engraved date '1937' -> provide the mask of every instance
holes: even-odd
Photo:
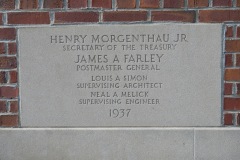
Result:
[[[129,117],[131,110],[132,109],[110,109],[109,116],[112,118],[118,118]]]

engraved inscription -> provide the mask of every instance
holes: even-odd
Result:
[[[110,25],[88,25],[43,27],[19,28],[19,67],[21,122],[24,126],[40,127],[44,126],[57,127],[70,126],[77,127],[84,126],[88,127],[129,126],[212,126],[220,124],[221,90],[221,36],[222,29],[220,24],[159,24],[134,24],[122,25],[118,24]]]
[[[151,76],[146,73],[149,71],[154,71],[156,73],[162,69],[163,62],[168,61],[168,57],[169,51],[175,50],[179,46],[184,43],[188,43],[188,37],[186,33],[176,34],[163,33],[165,34],[125,34],[93,35],[50,35],[50,44],[57,45],[62,48],[64,52],[73,52],[75,56],[73,63],[76,67],[76,72],[93,72],[104,71],[102,72],[117,71],[115,75],[107,74],[87,76],[88,80],[84,82],[77,82],[76,87],[81,92],[86,92],[86,98],[80,97],[78,100],[78,104],[84,106],[91,105],[108,106],[112,106],[110,110],[110,117],[115,118],[129,118],[131,109],[120,108],[123,106],[140,105],[161,105],[161,100],[153,96],[152,89],[161,90],[165,85],[159,80],[153,81]],[[119,73],[128,71],[132,72],[136,71],[140,71],[141,74],[133,74],[123,75]],[[127,51],[133,51],[133,53],[124,53]],[[101,52],[101,51],[111,51],[108,53]],[[91,51],[100,51],[93,54]],[[115,51],[120,51],[120,54],[116,54]],[[152,51],[163,51],[161,52],[150,52]],[[109,89],[113,89],[115,91],[109,91]]]

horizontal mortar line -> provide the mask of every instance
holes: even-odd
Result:
[[[232,25],[230,24],[235,25],[236,25],[240,23],[240,19],[239,21],[227,21],[219,22],[215,22],[212,24],[217,23],[224,23],[224,25]],[[202,22],[205,23],[211,23],[209,22]]]
[[[77,9],[72,9],[66,10],[66,12],[70,12],[74,11],[77,12],[92,11],[98,12],[111,11],[117,12],[118,11],[136,11],[134,12],[139,11],[145,11],[150,10],[148,8],[136,9],[115,9],[117,10],[113,9],[111,9],[105,8],[107,9],[104,8],[100,9],[96,8],[92,8],[90,9],[79,9],[81,10]],[[57,11],[65,11],[63,10],[54,10]]]
[[[33,9],[29,10],[19,9],[14,10],[0,11],[0,13],[7,13],[24,12],[39,12],[60,11],[101,11],[99,10],[104,11],[139,11],[148,9],[149,10],[158,10],[163,11],[161,10],[172,11],[177,10],[177,11],[181,10],[182,11],[187,11],[208,10],[236,10],[240,9],[240,7],[205,7],[189,8],[128,8],[130,9],[124,8],[99,8],[94,8],[90,7],[92,8],[57,8],[49,9],[51,8]]]
[[[53,12],[62,11],[66,12],[73,11],[93,11],[97,12],[102,10],[103,9],[95,8],[84,8],[82,9],[49,9],[33,10],[10,10],[2,12],[0,10],[0,13],[33,13],[38,12],[38,13]],[[106,10],[111,10],[109,9],[108,9]]]
[[[17,29],[19,28],[34,27],[45,27],[58,26],[62,25],[63,26],[68,26],[70,25],[75,26],[81,24],[81,25],[96,24],[96,25],[99,24],[99,25],[104,24],[113,24],[111,25],[118,24],[172,24],[176,23],[183,24],[197,24],[195,23],[189,22],[171,21],[105,21],[101,22],[74,22],[62,23],[56,24],[58,23],[52,24],[20,24],[7,24],[7,27],[4,28],[13,28],[13,27]],[[232,52],[228,52],[226,53],[230,53]]]
[[[240,54],[240,52],[224,52],[224,54]]]
[[[0,57],[11,57],[11,55],[18,57],[17,56],[16,54],[11,54],[5,53],[7,54],[1,54]],[[1,42],[0,41],[0,43],[1,43]]]
[[[40,27],[45,26],[49,26],[52,24],[48,23],[50,24],[8,24],[5,26],[11,27],[12,26],[16,28],[16,29],[22,26],[29,26],[27,27],[36,26]]]
[[[52,11],[53,13],[57,13],[61,12],[62,14],[62,12],[66,13],[71,12],[78,12],[89,13],[87,12],[91,13],[94,12],[99,13],[97,12],[102,12],[102,10],[91,10],[87,9],[89,10],[65,10],[67,11],[60,10]]]
[[[224,54],[240,54],[240,52],[224,52]]]
[[[233,66],[231,67],[225,67],[225,69],[240,69],[240,66]]]
[[[10,99],[2,100],[0,97],[0,101],[4,101],[13,102],[17,100],[19,99],[14,98],[16,99]]]
[[[235,128],[239,128],[239,125],[233,125],[235,124],[231,125],[224,125],[225,128],[231,129]]]
[[[228,81],[224,80],[225,83],[239,83],[240,81]]]
[[[66,24],[62,23],[53,23],[52,26],[70,26],[73,25],[71,26],[82,25],[87,25],[100,24],[100,22],[72,22],[70,23],[64,23]]]
[[[7,113],[0,113],[0,116],[4,116],[13,115],[18,115],[18,113],[14,113],[11,112]]]
[[[16,43],[16,40],[0,40],[0,43]],[[1,27],[0,29],[2,29]]]
[[[191,22],[186,22],[174,21],[168,22],[170,21],[131,21],[129,22],[125,21],[121,22],[117,21],[103,21],[102,24],[172,24],[176,23],[181,24],[195,24]]]
[[[17,71],[17,68],[12,68],[14,69],[0,69],[0,71],[7,71],[5,72],[10,71]]]
[[[226,40],[240,40],[240,37],[233,37],[231,38],[226,38]]]
[[[148,21],[140,21],[124,22],[116,22],[112,21],[114,22],[99,22],[95,23],[97,22],[91,23],[93,22],[86,22],[88,23],[84,22],[69,23],[63,24],[54,24],[51,26],[69,26],[84,25],[96,25],[109,24],[113,25],[122,24],[130,24],[128,25],[135,24],[150,24]],[[150,23],[152,24],[154,23]]]
[[[9,84],[3,85],[5,84],[0,84],[0,87],[14,87],[14,88],[18,87],[17,83],[13,84]]]
[[[74,22],[64,23],[44,24],[26,24],[22,25],[22,24],[15,25],[17,30],[19,28],[23,28],[40,27],[48,27],[65,26],[69,26],[86,25],[97,25],[108,24],[112,25],[121,24],[172,24],[176,23],[181,24],[195,24],[191,22],[187,22],[171,21],[172,22],[166,21],[121,21],[123,22],[115,21],[105,21],[101,22]],[[9,26],[11,26],[10,24]]]
[[[240,69],[240,67],[238,66],[235,66],[231,67],[225,67],[225,69]]]
[[[103,126],[98,126],[94,127],[94,126],[89,127],[75,126],[52,126],[54,127],[46,126],[47,127],[39,126],[21,126],[21,128],[15,128],[18,129],[89,129],[104,130],[109,129],[107,130],[118,129],[123,129],[134,130],[139,129],[137,130],[145,129],[149,130],[154,129],[158,130],[161,129],[178,130],[187,129],[187,130],[202,129],[225,129],[226,127],[225,128],[222,124],[221,126],[195,126],[191,127],[187,126],[186,127],[182,126],[178,127],[173,127],[169,126],[165,127],[158,127],[140,126],[122,126],[124,127],[118,126],[107,126],[109,127]],[[236,129],[240,129],[240,128],[236,128],[235,126]]]
[[[224,98],[240,98],[240,95],[224,95]]]
[[[240,113],[240,110],[225,110],[224,113],[232,113],[233,114]]]
[[[18,98],[10,98],[12,99],[8,98],[0,98],[0,101],[18,101]]]
[[[0,54],[0,57],[16,57],[16,54]]]

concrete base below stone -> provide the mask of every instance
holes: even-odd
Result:
[[[43,129],[28,128],[26,129],[0,129],[0,160],[73,160],[160,160],[221,160],[239,160],[240,156],[240,129],[218,128],[150,128],[83,128],[53,129],[55,128]]]

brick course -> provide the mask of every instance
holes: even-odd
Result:
[[[63,8],[63,0],[44,0],[44,4],[43,7],[46,8],[53,8],[51,9],[56,8]]]
[[[240,110],[240,98],[225,98],[224,101],[224,109],[227,110]]]
[[[141,0],[140,3],[140,7],[143,8],[159,8],[159,0]]]
[[[164,0],[164,8],[183,8],[184,6],[184,0]]]
[[[233,58],[232,54],[226,54],[225,57],[225,66],[228,67],[232,67],[233,65]]]
[[[15,8],[15,0],[0,0],[0,10],[14,10]]]
[[[209,5],[209,1],[207,0],[188,0],[188,7],[190,8],[194,8],[197,7],[195,8],[208,7]]]
[[[13,28],[0,28],[0,40],[15,40],[16,38],[16,30]]]
[[[20,9],[37,9],[38,7],[38,0],[20,0]]]
[[[17,127],[18,125],[18,116],[14,115],[9,115],[11,116],[7,115],[2,115],[4,116],[0,116],[0,126],[7,127]]]
[[[112,0],[92,0],[92,7],[99,8],[112,8]]]
[[[110,12],[104,12],[103,15],[103,21],[109,21],[107,22],[114,21],[122,21],[120,22],[125,21],[146,21],[147,19],[147,12],[145,11],[138,12],[136,11],[120,11],[114,12],[116,11],[112,11]]]
[[[49,24],[50,22],[50,17],[48,12],[24,12],[18,13],[20,12],[15,12],[13,13],[9,13],[8,16],[8,24]]]
[[[232,0],[213,0],[213,6],[230,6],[228,7],[232,6]]]
[[[227,22],[240,21],[240,10],[200,10],[199,13],[199,21],[202,22],[207,22],[209,23],[214,22],[212,23],[216,22],[220,23],[223,22]]]
[[[86,8],[87,6],[87,0],[68,0],[68,7],[71,8]]]
[[[119,8],[123,8],[127,9],[128,8],[135,8],[136,6],[136,0],[117,0],[117,7]]]
[[[233,125],[233,114],[225,114],[224,117],[224,124],[227,125]]]
[[[233,27],[231,26],[229,27],[227,27],[225,34],[225,36],[229,38],[229,37],[233,37]]]
[[[152,21],[171,21],[188,22],[195,22],[195,11],[153,11],[152,14]]]
[[[99,18],[99,14],[96,12],[57,12],[55,15],[55,23],[67,23],[84,22],[98,22]]]

